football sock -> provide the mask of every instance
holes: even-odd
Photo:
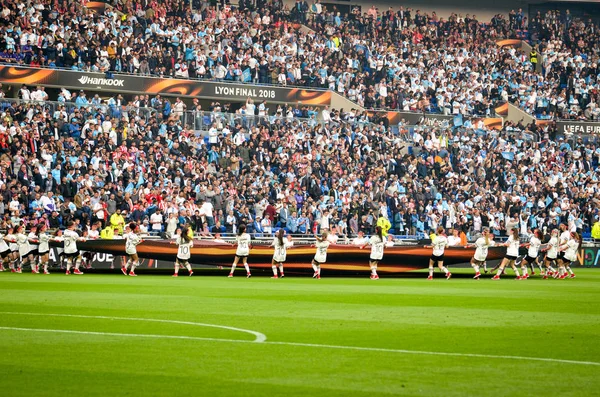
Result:
[[[429,276],[432,277],[433,275],[433,268],[429,268]]]
[[[318,270],[317,266],[313,263],[312,262],[312,266],[315,273],[319,272],[318,271]]]
[[[188,263],[186,263],[186,270],[187,268],[188,272],[192,272],[192,268],[190,264]]]
[[[175,274],[178,274],[180,266],[180,265],[176,263],[175,266]]]
[[[229,272],[233,273],[236,267],[236,265],[237,264],[233,263],[231,269],[231,271]]]
[[[474,265],[473,267],[476,273],[479,273],[480,271],[480,267],[478,265]]]
[[[250,273],[249,266],[247,263],[244,263],[244,266],[247,273]]]
[[[442,270],[445,274],[448,274],[449,273],[448,269],[444,266],[443,265]]]
[[[284,269],[283,265],[280,265],[279,268],[279,270],[282,276],[284,273]]]
[[[572,271],[570,266],[567,266],[566,269],[570,274],[574,274],[574,272]]]
[[[273,264],[272,269],[274,276],[277,276],[277,267],[278,266],[274,265]]]

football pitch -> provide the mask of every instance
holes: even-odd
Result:
[[[543,280],[535,278],[518,282],[508,275],[499,282],[458,277],[447,281],[438,272],[434,281],[417,278],[333,278],[288,277],[276,281],[266,277],[245,278],[241,271],[232,279],[213,276],[173,277],[142,274],[136,278],[120,275],[0,274],[0,390],[2,396],[148,396],[177,395],[366,396],[391,394],[437,396],[488,395],[562,395],[585,396],[600,394],[600,271],[579,269],[575,280]]]

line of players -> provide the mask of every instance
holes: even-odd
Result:
[[[547,242],[543,243],[544,237],[539,228],[533,231],[528,243],[522,244],[519,237],[519,232],[517,228],[512,229],[506,242],[498,245],[507,247],[506,255],[498,266],[491,270],[496,272],[492,279],[498,281],[504,272],[507,265],[513,269],[517,280],[523,280],[529,278],[528,265],[531,269],[531,275],[535,275],[535,265],[539,268],[543,279],[550,277],[562,279],[576,277],[570,265],[577,260],[577,253],[581,245],[581,237],[574,231],[568,232],[566,224],[561,224],[558,229],[553,230]],[[496,245],[492,235],[488,229],[483,229],[482,236],[464,248],[475,247],[476,248],[471,264],[475,272],[474,279],[479,279],[481,275],[481,266],[487,274],[486,262],[489,248]],[[433,252],[430,259],[428,279],[432,279],[435,263],[445,274],[448,280],[452,275],[443,264],[445,249],[449,244],[443,228],[439,227],[432,241]],[[517,264],[520,247],[527,247],[527,255],[520,262],[522,274],[518,271]],[[542,257],[541,253],[545,253],[545,257]]]
[[[84,256],[91,261],[91,256],[81,252],[77,249],[77,241],[86,241],[87,237],[82,237],[75,231],[76,223],[70,223],[64,231],[58,230],[52,235],[48,234],[46,225],[34,226],[27,235],[23,224],[16,227],[8,227],[6,235],[0,235],[0,256],[2,260],[0,264],[0,271],[10,270],[15,273],[22,273],[24,267],[30,266],[32,273],[50,274],[49,271],[50,241],[63,242],[63,247],[58,249],[60,256],[67,262],[66,274],[70,274],[73,267],[73,274],[84,274],[80,269]]]
[[[5,264],[11,272],[20,273],[25,266],[30,265],[32,273],[39,273],[41,267],[44,274],[50,274],[48,268],[49,263],[50,241],[63,241],[63,250],[58,254],[66,259],[66,275],[70,274],[73,267],[73,274],[81,275],[82,253],[77,246],[77,242],[97,238],[96,234],[81,236],[75,231],[76,223],[69,223],[64,232],[59,231],[52,236],[47,233],[44,225],[37,228],[33,227],[29,234],[25,234],[24,225],[8,229],[5,236],[0,235],[0,271],[6,271]],[[137,276],[135,269],[140,265],[136,247],[144,241],[139,234],[138,224],[130,223],[124,236],[127,262],[120,267],[124,275]],[[190,277],[193,273],[189,261],[193,244],[193,235],[189,227],[185,226],[171,243],[178,245],[174,277],[178,277],[180,267],[185,267]],[[377,266],[383,255],[384,247],[386,243],[381,227],[377,226],[375,235],[368,239],[361,236],[354,241],[362,249],[367,245],[371,245],[371,254],[369,263],[371,270],[371,279],[378,279]],[[285,277],[283,268],[286,258],[287,249],[294,245],[290,235],[284,239],[284,230],[280,229],[277,233],[272,244],[274,251],[272,262],[273,278]],[[249,279],[251,275],[247,260],[251,250],[251,237],[246,231],[245,225],[240,225],[236,239],[236,254],[228,277],[233,277],[237,265],[241,259]],[[321,267],[326,261],[328,244],[337,242],[337,236],[330,235],[325,230],[315,243],[316,253],[311,263],[314,271],[313,278],[321,279]]]
[[[507,265],[511,267],[519,280],[529,278],[528,265],[535,276],[535,264],[540,270],[543,278],[553,277],[562,279],[576,277],[569,265],[577,260],[577,252],[582,242],[576,232],[569,232],[566,225],[561,224],[558,229],[553,230],[547,243],[542,244],[543,236],[540,230],[535,229],[527,244],[520,244],[518,229],[512,229],[506,243],[500,244],[507,247],[506,255],[500,264],[491,271],[497,270],[494,280],[499,280]],[[88,238],[98,238],[94,234],[82,238],[75,230],[76,223],[70,223],[62,234],[59,230],[53,237],[48,234],[44,225],[32,229],[29,234],[25,234],[24,225],[8,229],[6,236],[0,236],[0,255],[2,259],[0,271],[6,270],[4,264],[13,272],[21,273],[24,266],[30,264],[33,273],[39,273],[41,265],[44,274],[48,274],[49,248],[49,241],[63,241],[63,255],[67,261],[66,274],[74,267],[73,274],[84,274],[81,270],[82,254],[77,248],[77,241],[84,241]],[[386,241],[382,228],[377,225],[376,234],[369,239],[360,236],[353,242],[362,249],[367,245],[372,246],[369,264],[371,271],[371,279],[378,280],[377,267],[383,257],[384,247],[391,243]],[[124,275],[137,276],[135,270],[140,263],[136,248],[143,241],[137,224],[131,223],[125,236],[125,248],[128,260],[121,268]],[[193,234],[186,225],[171,243],[178,245],[174,277],[178,277],[180,267],[186,267],[190,276],[194,273],[189,262],[193,245]],[[432,239],[428,279],[433,279],[433,271],[436,264],[449,280],[452,275],[444,265],[444,251],[450,244],[443,228],[439,227]],[[471,264],[475,272],[474,279],[479,279],[481,266],[487,272],[486,262],[489,247],[496,245],[489,230],[484,229],[481,237],[464,248],[472,247],[476,248]],[[287,249],[294,245],[290,235],[284,240],[284,230],[278,230],[273,242],[274,252],[272,262],[273,278],[284,277],[284,265]],[[228,277],[233,277],[236,267],[241,259],[247,273],[247,279],[252,276],[247,262],[251,247],[251,237],[246,231],[244,225],[240,225],[236,238],[236,254]],[[313,278],[321,279],[321,266],[325,263],[329,244],[337,242],[337,237],[324,231],[320,237],[316,235],[316,252],[311,264],[314,271]],[[528,248],[527,256],[520,262],[522,275],[517,268],[519,249],[524,246]],[[540,263],[542,252],[547,253]]]

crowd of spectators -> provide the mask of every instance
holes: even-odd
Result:
[[[217,8],[206,2],[190,2],[179,0],[154,1],[144,0],[120,1],[103,15],[95,14],[75,2],[63,3],[53,0],[30,2],[6,0],[0,13],[0,61],[89,71],[131,73],[185,78],[189,77],[271,84],[307,86],[334,90],[367,109],[375,108],[490,116],[497,104],[508,101],[517,103],[525,110],[542,118],[560,117],[591,120],[598,118],[598,27],[594,24],[552,12],[529,21],[521,10],[495,16],[489,21],[479,21],[476,15],[452,15],[447,19],[402,6],[382,12],[374,8],[344,14],[315,2],[298,1],[289,8],[279,0],[247,0],[234,7],[224,4]],[[534,43],[538,43],[544,70],[536,72],[528,54],[514,48],[497,46],[498,39],[528,35],[527,26],[531,26]],[[304,23],[315,31],[307,32],[295,29],[294,22]]]
[[[219,118],[218,107],[213,108],[213,135],[206,137],[191,130],[175,112],[142,116],[133,109],[116,114],[105,107],[88,104],[58,106],[54,112],[42,101],[4,101],[0,118],[0,229],[21,222],[31,225],[42,222],[53,228],[60,228],[73,219],[82,230],[93,225],[120,229],[126,221],[137,221],[149,232],[169,234],[186,222],[192,226],[198,236],[234,231],[241,222],[248,225],[251,233],[268,236],[280,226],[295,234],[311,234],[327,228],[341,235],[354,236],[360,231],[370,235],[379,216],[389,218],[394,235],[420,235],[441,226],[462,230],[472,237],[488,226],[499,237],[516,224],[524,234],[536,227],[549,230],[564,222],[574,229],[586,231],[598,216],[600,147],[580,141],[525,141],[519,127],[509,124],[503,132],[488,130],[483,126],[422,126],[393,128],[383,123],[362,122],[352,113],[332,112],[326,122],[312,125],[293,117],[263,118],[255,125],[246,125],[242,118]]]

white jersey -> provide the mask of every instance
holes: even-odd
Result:
[[[537,258],[542,243],[541,240],[534,236],[529,240],[530,245],[528,251],[528,256],[532,258]]]
[[[49,251],[49,242],[51,238],[47,233],[40,233],[39,238],[39,245],[38,249],[40,253],[45,253]]]
[[[316,241],[315,245],[317,249],[314,258],[315,261],[321,263],[325,263],[326,261],[327,253],[327,249],[330,243],[329,242],[325,240],[326,241]]]
[[[134,255],[137,254],[136,246],[142,242],[142,239],[138,234],[131,232],[126,235],[126,241],[125,246],[126,254],[130,255]]]
[[[519,256],[519,250],[520,242],[519,238],[515,239],[513,235],[510,235],[510,236],[507,241],[508,245],[506,253],[507,256],[511,256],[515,257]]]
[[[64,244],[64,253],[67,254],[72,254],[78,252],[77,243],[78,238],[79,240],[79,236],[75,231],[67,229],[68,230],[65,230],[63,234]]]
[[[25,256],[31,251],[31,247],[29,243],[29,239],[28,236],[22,233],[20,233],[16,235],[16,241],[18,248],[19,254],[21,257]]]
[[[438,257],[444,255],[444,251],[446,246],[448,246],[448,240],[445,236],[439,235],[441,236],[435,236],[433,240],[432,241],[433,251],[433,255]]]
[[[560,252],[564,252],[566,250],[564,249],[560,249],[560,247],[566,245],[570,239],[570,233],[569,231],[565,231],[560,234],[559,247]]]
[[[33,242],[32,240],[38,240],[38,236],[35,233],[31,232],[28,235],[28,237],[32,251],[38,248],[38,244]]]
[[[241,256],[239,257],[247,256],[249,255],[251,238],[249,234],[245,233],[241,235],[236,236],[237,246],[236,252],[236,256]]]
[[[495,244],[494,240],[488,237],[486,244],[486,238],[481,237],[476,240],[475,244],[476,248],[474,256],[474,259],[481,262],[486,261],[488,253],[489,246],[494,246]]]
[[[566,247],[564,258],[567,260],[571,262],[575,262],[577,259],[577,253],[579,246],[579,241],[578,241],[574,239],[570,239],[567,244],[567,249]]]
[[[377,235],[370,237],[369,243],[371,247],[370,259],[380,261],[383,257],[383,253],[385,244],[385,240],[382,239]]]
[[[547,258],[550,259],[556,259],[558,254],[558,242],[559,242],[557,237],[553,236],[549,241],[548,243]]]
[[[0,253],[2,253],[10,250],[8,245],[6,241],[4,240],[5,236],[4,235],[0,233]]]
[[[285,262],[287,253],[287,248],[288,248],[294,245],[292,241],[284,240],[282,245],[281,243],[280,245],[279,239],[275,238],[272,244],[275,248],[274,250],[273,261],[277,263],[281,263]]]
[[[5,238],[10,242],[9,245],[9,249],[12,251],[16,251],[18,250],[18,246],[16,242],[16,235],[14,234],[7,234]]]
[[[193,240],[186,241],[186,240],[181,237],[177,237],[176,242],[177,246],[178,244],[178,249],[177,258],[181,260],[185,260],[186,261],[190,259],[191,255],[191,249],[193,246]]]

